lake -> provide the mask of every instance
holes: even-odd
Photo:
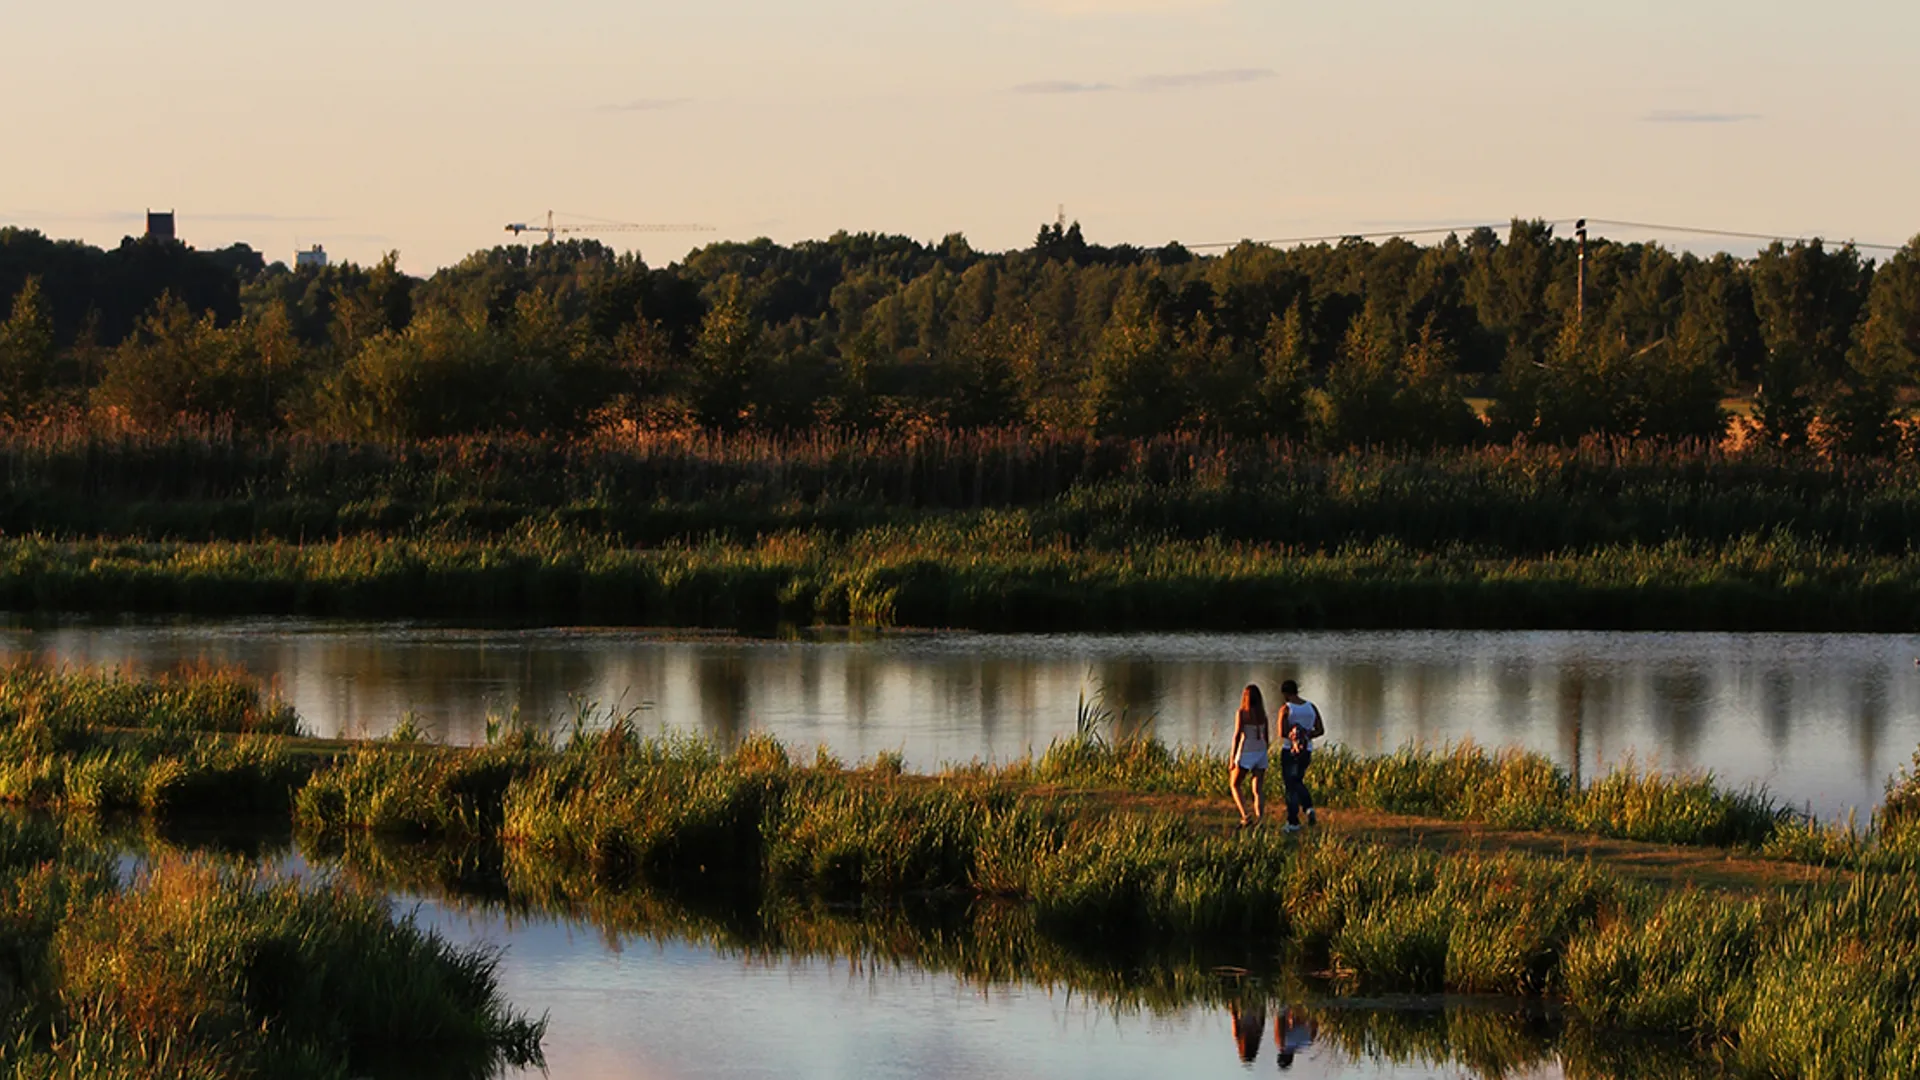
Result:
[[[967,633],[826,634],[788,640],[600,629],[496,629],[418,624],[273,619],[15,627],[0,630],[0,652],[146,671],[200,659],[239,664],[274,682],[318,735],[381,735],[409,710],[435,737],[459,744],[484,741],[488,715],[513,715],[563,732],[576,721],[603,724],[610,712],[628,713],[643,731],[693,732],[726,744],[751,731],[768,731],[807,756],[821,744],[850,761],[899,750],[913,769],[967,760],[1017,758],[1073,733],[1082,698],[1103,700],[1119,729],[1224,750],[1240,687],[1258,681],[1275,700],[1279,679],[1293,677],[1323,710],[1332,740],[1367,752],[1464,741],[1537,750],[1588,776],[1628,760],[1669,770],[1711,770],[1729,785],[1762,784],[1783,799],[1828,819],[1868,813],[1920,742],[1920,637],[1897,635],[1429,631],[1255,634],[1002,635]]]

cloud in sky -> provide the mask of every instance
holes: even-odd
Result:
[[[1240,68],[1145,76],[1130,84],[1133,89],[1144,91],[1166,90],[1231,85],[1264,80],[1274,77],[1276,72],[1269,68]]]
[[[1091,83],[1062,80],[1046,80],[1021,84],[1012,88],[1015,93],[1030,94],[1079,94],[1109,92],[1118,88],[1111,83]]]
[[[1727,124],[1759,120],[1761,115],[1753,113],[1721,112],[1674,109],[1658,109],[1642,115],[1641,120],[1648,123],[1675,124]]]
[[[636,112],[657,111],[674,108],[687,104],[691,99],[684,97],[674,97],[670,98],[640,98],[621,103],[601,105],[597,111],[606,112]]]
[[[1065,80],[1045,80],[1021,84],[1012,88],[1014,92],[1025,94],[1084,94],[1120,91],[1150,93],[1233,85],[1265,80],[1275,77],[1276,71],[1268,68],[1235,68],[1141,76],[1122,84]]]
[[[1227,7],[1231,0],[1022,0],[1025,6],[1056,14],[1075,16],[1095,16],[1141,14],[1179,14]]]

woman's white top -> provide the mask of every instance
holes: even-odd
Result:
[[[1283,707],[1285,709],[1283,725],[1288,721],[1301,730],[1300,742],[1304,750],[1310,751],[1312,747],[1311,733],[1320,719],[1317,706],[1303,698],[1299,703],[1286,702]]]
[[[1241,736],[1238,762],[1241,768],[1258,768],[1263,769],[1268,767],[1269,745],[1267,724],[1249,724],[1239,728]]]

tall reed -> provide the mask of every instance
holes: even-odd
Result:
[[[721,535],[740,541],[782,530],[842,532],[969,511],[1019,510],[1041,535],[1125,545],[1164,537],[1281,544],[1316,551],[1386,540],[1423,551],[1459,544],[1510,555],[1687,541],[1712,547],[1768,533],[1857,553],[1904,554],[1920,528],[1920,464],[1765,451],[1596,439],[1576,448],[1509,446],[1418,455],[1377,451],[1319,454],[1281,443],[1174,436],[1129,440],[1034,432],[928,433],[905,438],[813,432],[801,436],[657,434],[567,442],[507,437],[383,444],[186,429],[147,436],[58,428],[0,434],[0,529],[14,533],[166,539],[328,539],[361,533],[499,535],[548,519],[638,544]]]
[[[843,539],[782,533],[748,545],[709,543],[638,550],[566,529],[537,529],[500,542],[361,538],[326,544],[150,544],[32,539],[0,541],[0,602],[17,610],[518,618],[630,625],[771,627],[781,623],[1017,629],[1396,627],[1905,630],[1920,607],[1920,561],[1816,547],[1789,537],[1751,537],[1728,546],[1612,547],[1527,559],[1488,556],[1468,550],[1417,551],[1387,543],[1322,552],[1175,540],[1118,551],[1038,538],[1018,520],[990,516],[972,525],[877,529]]]

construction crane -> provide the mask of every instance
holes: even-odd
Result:
[[[639,232],[658,233],[681,232],[709,232],[716,231],[712,226],[693,224],[639,224],[598,220],[585,223],[565,224],[556,224],[554,211],[548,210],[545,224],[519,222],[506,224],[505,230],[517,236],[526,232],[545,232],[547,244],[553,243],[557,235],[584,232]],[[569,215],[580,217],[587,215]]]

